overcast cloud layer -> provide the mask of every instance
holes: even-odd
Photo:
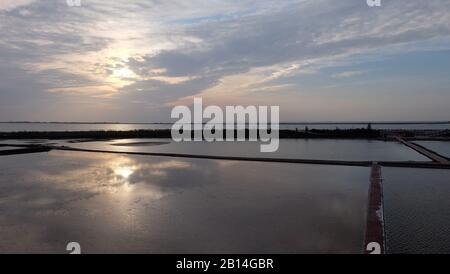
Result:
[[[450,0],[411,1],[407,0],[384,0],[379,8],[369,8],[364,0],[337,1],[333,0],[274,1],[262,0],[247,1],[229,0],[121,1],[81,0],[81,7],[70,7],[65,0],[0,0],[0,120],[102,121],[169,122],[171,107],[178,104],[191,104],[193,96],[202,96],[207,103],[222,105],[235,104],[280,105],[282,121],[433,120],[450,120]]]

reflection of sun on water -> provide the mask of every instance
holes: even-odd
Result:
[[[130,176],[134,173],[135,169],[135,167],[131,166],[122,166],[115,169],[114,168],[114,173],[125,181],[120,188],[120,191],[123,192],[129,192],[133,190],[133,186],[128,180]]]
[[[113,160],[107,161],[108,169],[112,172],[110,180],[111,190],[110,188],[111,193],[119,193],[124,198],[132,193],[136,194],[136,189],[139,189],[139,195],[144,195],[156,198],[160,198],[164,195],[158,187],[158,184],[166,180],[170,180],[170,176],[174,170],[192,169],[193,167],[191,163],[183,161],[172,160],[162,161],[155,161],[139,163],[135,162],[133,159],[125,157],[118,157]],[[135,178],[131,178],[133,174],[135,174]],[[145,184],[138,185],[143,182],[147,183]]]
[[[132,175],[134,172],[134,168],[125,166],[124,167],[120,167],[114,170],[114,172],[115,174],[120,176],[124,178],[124,179],[128,179],[130,175]]]

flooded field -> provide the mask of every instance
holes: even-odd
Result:
[[[450,142],[448,141],[416,141],[414,142],[425,147],[436,152],[445,157],[450,158]]]
[[[308,165],[201,160],[139,156],[128,156],[94,153],[52,151],[54,152],[0,157],[0,253],[66,253],[65,248],[68,242],[75,241],[80,243],[83,253],[257,253],[361,253],[364,234],[369,168]]]
[[[65,249],[68,242],[76,241],[82,245],[83,253],[361,253],[366,225],[369,176],[370,168],[278,163],[269,163],[143,156],[55,150],[47,153],[7,156],[0,157],[0,234],[0,253],[67,253]],[[382,167],[387,253],[449,253],[448,228],[450,224],[450,215],[445,209],[450,207],[450,170],[443,170]],[[176,143],[169,139],[120,139],[107,141],[65,140],[2,140],[0,144],[51,144],[78,148],[122,152],[149,152],[223,156],[376,161],[430,161],[419,153],[397,142],[324,139],[281,139],[278,152],[265,154],[259,151],[260,143],[246,142],[190,142]],[[447,142],[417,142],[443,155]],[[1,151],[16,147],[0,147]]]
[[[176,143],[169,139],[123,139],[121,140],[71,143],[66,141],[58,141],[59,144],[72,147],[111,151],[132,152],[149,152],[176,153],[200,155],[235,156],[257,157],[280,158],[315,159],[320,160],[387,161],[428,161],[428,158],[401,144],[396,142],[357,140],[319,139],[280,139],[280,143],[278,151],[271,153],[260,153],[260,143],[256,142],[188,142]]]
[[[387,250],[390,253],[450,253],[450,240],[449,236],[450,230],[450,170],[412,169],[383,168],[383,186],[384,190],[385,222]]]

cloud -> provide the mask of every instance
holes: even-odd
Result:
[[[346,71],[344,72],[338,73],[333,75],[332,77],[335,78],[347,78],[360,75],[367,73],[367,71]]]
[[[4,10],[6,11],[10,11],[16,9],[16,8],[25,6],[30,4],[34,2],[36,0],[2,0],[0,3],[0,11]]]
[[[344,59],[357,54],[361,55],[384,49],[401,46],[405,52],[410,44],[450,34],[449,6],[442,1],[430,1],[426,4],[408,1],[386,2],[381,10],[371,9],[357,1],[334,2],[326,1],[308,1],[296,3],[273,11],[216,22],[208,22],[185,28],[184,32],[196,37],[200,44],[192,44],[141,57],[140,61],[133,60],[131,67],[136,70],[151,69],[160,69],[169,77],[185,77],[208,76],[219,80],[231,75],[243,75],[258,68],[262,76],[271,73],[264,81],[274,80],[302,72],[303,64],[310,69],[304,72],[312,72],[325,67],[334,65]],[[349,71],[334,76],[338,78],[360,75],[364,72]],[[200,90],[192,90],[192,95],[204,92]],[[253,81],[250,76],[247,81]]]
[[[356,0],[343,1],[323,0],[286,1],[256,0],[249,1],[227,0],[126,1],[84,0],[81,7],[68,7],[63,0],[33,1],[3,1],[0,5],[0,60],[5,66],[21,72],[25,80],[16,82],[14,88],[18,93],[31,94],[25,83],[36,83],[32,96],[53,100],[64,98],[67,103],[74,96],[83,97],[93,105],[100,98],[108,100],[124,113],[133,110],[135,102],[145,102],[146,110],[161,111],[161,106],[169,106],[180,100],[196,95],[211,96],[220,93],[221,98],[233,99],[233,94],[261,94],[257,101],[264,101],[265,91],[272,91],[299,90],[304,90],[305,84],[297,80],[307,75],[319,75],[325,69],[344,65],[347,67],[333,72],[333,78],[357,78],[368,70],[352,67],[368,60],[410,51],[441,50],[449,49],[450,25],[450,6],[447,0],[430,0],[425,2],[401,0],[384,2],[381,8],[368,8],[364,1]],[[0,87],[0,92],[11,94],[6,87]],[[20,95],[2,96],[7,101]],[[33,101],[28,96],[22,96],[23,101]],[[236,79],[245,84],[235,86]],[[0,74],[0,81],[4,81],[6,76]],[[149,114],[142,114],[143,120]]]

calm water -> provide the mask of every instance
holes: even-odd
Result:
[[[125,130],[148,129],[171,129],[171,124],[92,124],[48,123],[0,123],[0,132],[29,131],[77,131],[100,130]],[[307,125],[309,129],[333,129],[338,128],[343,129],[362,128],[366,128],[368,124],[367,123],[345,124],[340,123],[332,124],[322,124],[300,123],[293,123],[291,124],[281,124],[279,129],[296,129],[303,130]],[[373,124],[372,127],[376,129],[440,129],[450,129],[450,123],[446,124]]]
[[[316,139],[281,139],[278,151],[273,153],[260,153],[260,143],[256,142],[183,142],[179,143],[173,142],[169,139],[124,139],[122,140],[74,143],[67,143],[65,140],[58,143],[72,147],[102,150],[132,152],[155,152],[176,153],[204,155],[239,156],[257,157],[318,159],[331,160],[366,160],[389,161],[405,161],[409,160],[424,161],[428,161],[428,159],[415,151],[397,142],[393,142],[358,140]]]
[[[385,214],[385,219],[388,251],[391,253],[450,253],[450,170],[412,169],[382,168],[383,179]]]
[[[17,149],[17,147],[1,147],[0,145],[0,151],[4,151],[9,150]]]
[[[414,142],[423,146],[436,152],[445,157],[450,158],[450,142],[438,141],[416,141]]]
[[[79,242],[84,253],[108,252],[143,253],[299,253],[304,252],[323,253],[360,253],[364,234],[367,193],[369,172],[368,168],[199,160],[138,156],[128,156],[94,153],[52,151],[46,153],[0,157],[0,253],[36,252],[65,253],[65,245],[71,241]]]

